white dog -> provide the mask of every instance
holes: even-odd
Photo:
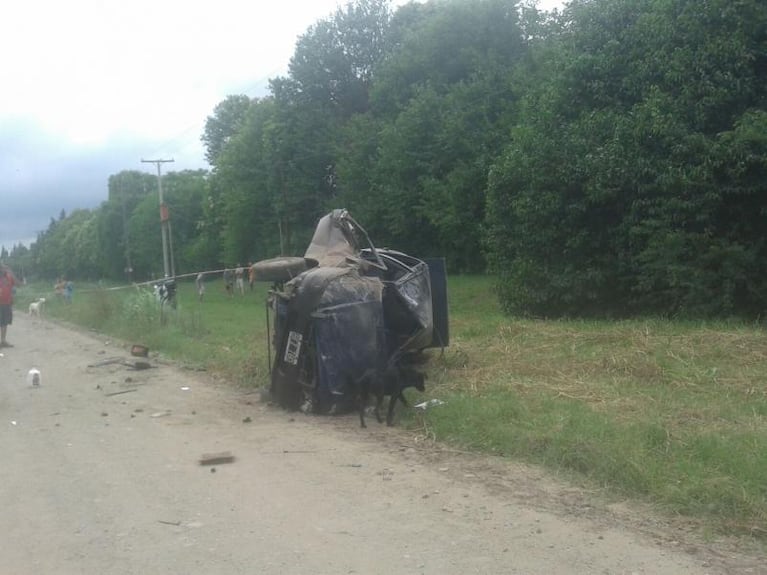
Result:
[[[29,304],[28,314],[34,316],[41,317],[43,309],[43,306],[45,302],[45,298],[39,298],[39,299]]]

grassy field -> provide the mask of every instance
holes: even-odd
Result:
[[[649,501],[668,513],[685,515],[714,531],[767,540],[767,334],[762,326],[739,323],[696,323],[659,320],[605,321],[539,321],[510,318],[501,314],[492,291],[492,280],[485,277],[454,277],[449,284],[451,344],[445,352],[431,351],[426,397],[445,401],[409,424],[422,426],[428,435],[457,446],[541,464],[585,484],[602,486],[612,493]],[[188,365],[215,371],[238,385],[262,386],[268,383],[264,288],[228,299],[220,282],[210,282],[204,303],[199,303],[189,282],[180,286],[178,311],[162,319],[151,296],[131,290],[78,289],[72,305],[50,300],[48,313],[131,342],[140,342]],[[17,309],[43,291],[29,285],[19,293]]]
[[[47,298],[46,313],[57,318],[122,339],[130,343],[141,343],[192,368],[206,369],[218,373],[237,384],[264,385],[268,382],[267,343],[265,314],[266,284],[256,284],[255,290],[233,297],[227,296],[220,280],[206,283],[206,293],[202,303],[198,301],[192,280],[179,282],[177,310],[160,309],[149,288],[119,288],[77,285],[71,305],[54,296],[50,288],[38,285],[23,287],[17,295],[17,312],[24,310],[29,300],[42,296]]]

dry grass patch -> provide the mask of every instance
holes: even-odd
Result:
[[[452,342],[443,359],[432,362],[431,391],[447,401],[444,408],[427,414],[426,423],[437,437],[468,447],[521,458],[579,474],[583,478],[622,493],[650,499],[671,511],[709,522],[712,527],[760,536],[767,510],[767,425],[767,335],[761,326],[738,323],[675,322],[662,320],[606,321],[544,321],[505,317],[487,295],[492,285],[488,278],[454,278],[450,284]]]

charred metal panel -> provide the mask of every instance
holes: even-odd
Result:
[[[449,345],[449,316],[446,263],[444,258],[425,258],[423,261],[427,264],[429,271],[431,287],[432,308],[433,320],[433,331],[431,343],[429,347],[445,347]]]

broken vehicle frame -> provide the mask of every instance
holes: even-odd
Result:
[[[398,251],[376,248],[363,228],[344,210],[335,210],[320,219],[311,242],[303,258],[278,258],[255,263],[256,279],[273,283],[266,302],[269,363],[272,395],[282,407],[322,413],[330,413],[351,408],[354,404],[355,382],[371,371],[382,371],[393,365],[411,363],[426,348],[447,344],[447,334],[435,338],[430,269],[424,261]],[[447,322],[445,305],[443,323]],[[360,246],[361,238],[368,246]]]

